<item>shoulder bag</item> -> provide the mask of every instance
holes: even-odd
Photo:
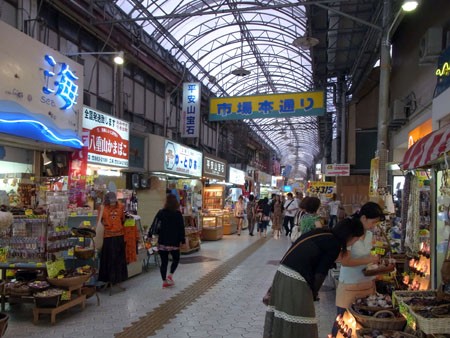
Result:
[[[281,264],[287,255],[288,255],[296,248],[302,243],[309,239],[320,236],[325,235],[333,235],[330,233],[319,233],[321,234],[316,234],[305,238],[300,241],[294,245],[292,245],[290,249],[285,254],[280,262]],[[263,298],[262,301],[264,305],[268,306],[270,301],[271,295],[271,290],[272,286],[270,286]]]

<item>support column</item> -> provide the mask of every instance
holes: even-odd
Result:
[[[390,79],[391,60],[390,53],[389,28],[391,14],[392,2],[391,0],[384,0],[383,9],[383,27],[380,51],[380,70],[379,93],[378,118],[378,134],[377,155],[379,158],[379,177],[378,188],[387,188],[387,175],[386,164],[388,160],[388,126],[389,91]]]

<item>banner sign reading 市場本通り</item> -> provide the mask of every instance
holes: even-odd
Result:
[[[183,83],[183,98],[182,102],[181,125],[181,137],[190,138],[199,136],[200,117],[201,87],[200,83]]]
[[[324,91],[316,92],[290,93],[247,96],[219,98],[210,98],[210,104],[209,121],[232,120],[236,120],[262,118],[284,118],[300,116],[317,116],[325,114],[325,106]]]
[[[88,163],[94,163],[109,166],[124,167],[128,167],[129,155],[129,123],[98,111],[92,109],[88,107],[83,107],[83,132],[89,132],[88,147]]]

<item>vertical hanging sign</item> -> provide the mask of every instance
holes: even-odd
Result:
[[[181,136],[186,138],[190,138],[199,137],[199,132],[201,93],[201,83],[183,83],[183,100],[182,104],[181,125]]]

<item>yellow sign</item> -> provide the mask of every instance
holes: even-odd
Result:
[[[317,116],[324,115],[325,111],[325,104],[324,91],[318,92],[309,92],[295,93],[273,94],[248,96],[212,98],[210,100],[210,104],[209,121],[236,120],[262,118],[286,118],[300,116]]]
[[[436,76],[441,77],[445,76],[449,76],[450,74],[450,66],[448,62],[445,62],[442,66],[442,67],[436,70]]]
[[[311,181],[309,184],[307,191],[308,192],[312,194],[325,194],[326,198],[331,198],[333,193],[334,191],[335,193],[336,183],[334,182]]]
[[[379,158],[377,157],[371,160],[370,174],[369,189],[369,197],[374,197],[378,196],[378,192],[379,172]]]

